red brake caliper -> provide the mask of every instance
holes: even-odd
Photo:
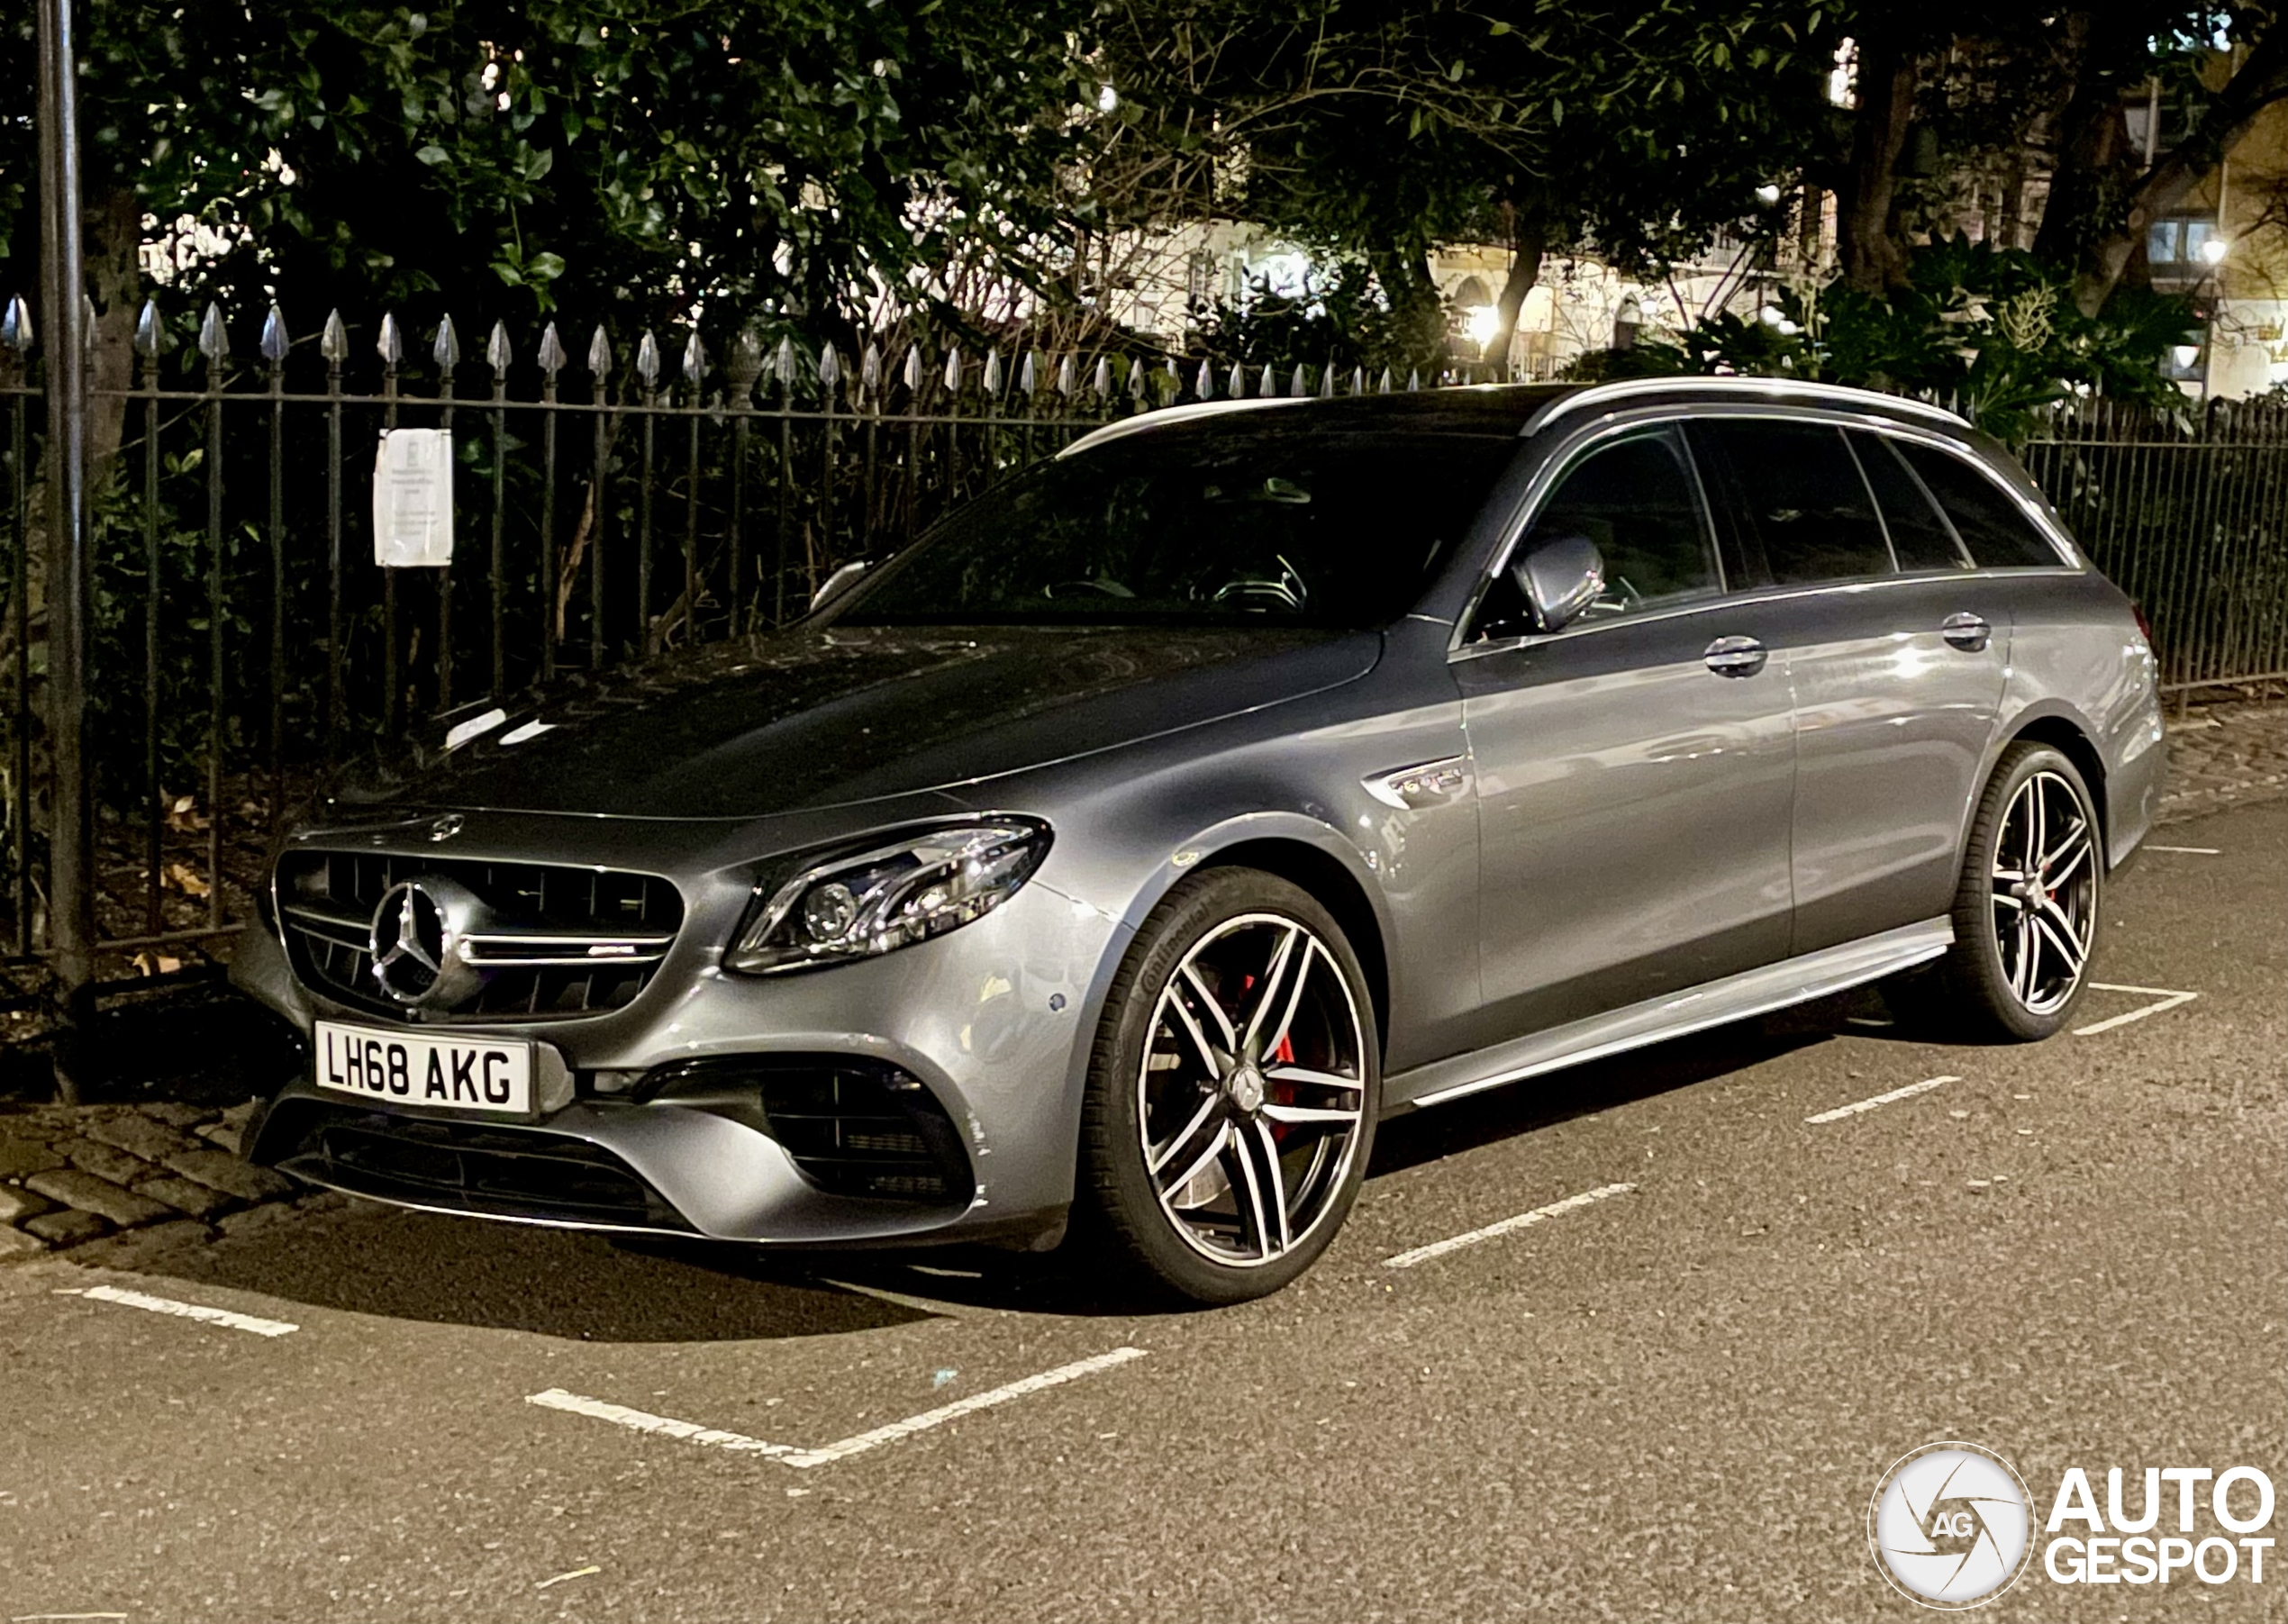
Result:
[[[1294,1086],[1273,1079],[1267,1079],[1266,1094],[1284,1104],[1293,1102]],[[1291,1035],[1284,1035],[1270,1057],[1274,1061],[1292,1065],[1295,1059]],[[1271,1125],[1275,1142],[1283,1142],[1288,1132],[1289,1124],[1275,1122]]]

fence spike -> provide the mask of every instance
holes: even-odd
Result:
[[[1336,367],[1332,357],[1322,368],[1319,395],[1321,399],[1332,399],[1336,394]]]
[[[909,346],[902,368],[902,378],[906,388],[912,391],[919,391],[922,374],[922,356],[919,345]]]
[[[727,374],[731,382],[734,400],[742,404],[750,397],[756,383],[766,368],[759,336],[752,328],[741,330],[733,344],[727,364]]]
[[[1355,366],[1350,381],[1349,393],[1354,396],[1360,395],[1366,393],[1366,377],[1363,366]]]
[[[790,335],[783,335],[776,352],[775,366],[776,378],[782,387],[791,389],[795,375],[796,357]]]
[[[346,327],[337,308],[330,311],[321,333],[320,349],[321,356],[330,363],[338,364],[348,358],[349,349]]]
[[[85,348],[92,352],[97,341],[99,315],[91,295],[83,295],[83,343]]]
[[[4,315],[0,315],[0,341],[21,352],[30,350],[34,341],[34,327],[30,309],[20,295],[10,299]]]
[[[1058,365],[1056,386],[1057,391],[1060,395],[1070,398],[1077,392],[1077,361],[1076,356],[1068,352],[1061,358]]]
[[[432,346],[432,358],[440,367],[449,371],[457,366],[460,358],[460,353],[456,327],[449,313],[442,319],[437,331]]]
[[[1303,364],[1298,362],[1294,367],[1290,379],[1288,393],[1291,396],[1299,397],[1306,395],[1309,392],[1307,377]]]
[[[1203,402],[1213,398],[1214,389],[1212,364],[1203,358],[1198,368],[1194,383],[1194,392]]]
[[[709,368],[709,365],[703,339],[695,326],[688,337],[682,358],[682,368],[685,380],[695,388],[701,386]]]
[[[1035,395],[1038,384],[1036,361],[1038,351],[1028,350],[1022,358],[1018,382],[1019,390],[1029,398]]]
[[[227,334],[218,304],[210,301],[203,315],[198,340],[198,348],[211,363],[218,363],[229,354],[229,346]]]
[[[1092,376],[1092,391],[1101,400],[1110,398],[1112,387],[1110,356],[1099,355]]]
[[[1003,370],[1001,358],[997,349],[989,352],[985,367],[982,382],[982,387],[986,395],[998,397],[1003,385]]]
[[[1276,397],[1280,393],[1277,380],[1272,365],[1267,362],[1264,366],[1261,377],[1258,382],[1257,394],[1259,397]]]
[[[860,392],[870,395],[878,392],[881,380],[881,354],[877,344],[870,339],[861,357],[859,377]]]
[[[505,374],[513,358],[513,345],[503,320],[496,319],[488,337],[486,347],[486,361],[498,377]]]
[[[1242,364],[1235,361],[1232,366],[1227,386],[1227,393],[1234,399],[1244,398],[1247,393],[1245,370]]]
[[[659,350],[655,335],[647,328],[640,339],[635,366],[639,377],[648,390],[655,389],[661,365]]]
[[[841,364],[834,346],[830,342],[822,350],[818,367],[818,377],[822,387],[831,392],[840,380],[843,375]]]
[[[403,342],[401,331],[393,313],[385,313],[376,342],[377,352],[387,366],[395,366],[403,360]]]
[[[567,363],[568,357],[564,348],[555,322],[551,321],[545,325],[538,353],[539,363],[545,376],[551,378]]]
[[[283,362],[290,349],[290,340],[280,308],[274,302],[267,313],[259,337],[259,349],[262,357],[275,366]]]
[[[600,322],[595,329],[586,358],[588,370],[599,380],[605,378],[613,368],[616,359],[605,327]]]
[[[162,353],[165,344],[165,336],[154,299],[147,297],[138,315],[132,342],[135,352],[148,360],[155,360]]]
[[[1377,382],[1376,392],[1383,395],[1386,395],[1392,392],[1394,387],[1394,377],[1391,368],[1385,365]]]
[[[1128,370],[1127,391],[1133,400],[1140,404],[1147,399],[1149,386],[1147,367],[1141,358],[1130,359]]]
[[[1421,386],[1421,374],[1419,368],[1411,370],[1407,388],[1409,392],[1420,391]]]
[[[943,386],[949,394],[958,395],[961,387],[963,367],[958,345],[949,347],[944,367],[942,378]]]

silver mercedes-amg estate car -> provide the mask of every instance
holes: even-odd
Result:
[[[268,923],[237,956],[237,981],[308,1033],[310,1060],[256,1124],[253,1154],[309,1181],[401,1205],[518,1221],[794,1246],[1071,1239],[1163,1291],[1221,1302],[1276,1290],[1322,1252],[1355,1200],[1381,1118],[1506,1084],[1563,1089],[1562,1067],[1873,982],[1962,1038],[2039,1039],[2066,1021],[2084,984],[2106,879],[2147,830],[2165,758],[2152,655],[2131,605],[2090,566],[2006,453],[1940,410],[1839,388],[1718,379],[1469,389],[1336,401],[1254,400],[1161,411],[1102,429],[976,502],[893,558],[838,575],[794,628],[533,699],[437,740],[420,768],[333,798],[281,846]]]

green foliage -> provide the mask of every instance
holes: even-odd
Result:
[[[1446,312],[1435,304],[1393,308],[1383,299],[1370,272],[1363,264],[1338,262],[1330,275],[1318,279],[1300,295],[1281,294],[1259,280],[1237,304],[1194,305],[1191,344],[1218,363],[1329,366],[1344,374],[1361,367],[1373,377],[1387,367],[1400,379],[1417,368],[1434,373],[1444,362],[1448,322]]]
[[[2084,317],[2071,300],[2071,272],[2044,264],[2029,253],[1943,238],[1911,256],[1905,286],[1878,297],[1834,282],[1810,294],[1784,293],[1771,306],[1781,321],[1719,313],[1673,337],[1648,339],[1633,350],[1593,363],[1601,374],[1722,371],[1816,379],[1913,394],[1955,404],[1981,427],[2009,440],[2024,437],[2040,409],[2079,392],[2175,406],[2183,399],[2162,373],[2165,349],[2188,340],[2199,323],[2189,301],[2138,288],[2120,288],[2096,317]]]
[[[1820,85],[1840,35],[1837,5],[1743,0],[1716,11],[1684,1],[1539,0],[1494,14],[1434,0],[1137,0],[1112,10],[1105,30],[1107,67],[1139,126],[1201,162],[1224,165],[1215,204],[1369,264],[1393,305],[1428,298],[1422,259],[1431,243],[1462,237],[1513,238],[1539,248],[1593,241],[1603,258],[1632,268],[1657,268],[1705,243],[1714,230],[1756,213],[1756,187],[1786,176],[1829,131]]]
[[[1071,48],[1081,0],[1008,7],[921,0],[479,0],[425,13],[392,5],[288,0],[250,8],[227,0],[108,0],[92,8],[82,51],[86,193],[99,223],[110,197],[132,199],[121,219],[152,214],[163,233],[186,215],[221,233],[224,249],[191,268],[196,286],[250,313],[270,299],[324,301],[353,313],[392,307],[416,327],[449,309],[467,329],[562,308],[652,323],[699,310],[728,325],[757,315],[829,331],[884,286],[928,297],[949,268],[981,255],[1025,279],[1038,237],[1071,213],[1058,177],[1076,150],[1071,105],[1094,84]],[[31,121],[0,123],[0,249],[29,273],[35,229],[18,178],[34,171]],[[29,8],[3,32],[30,59]],[[296,318],[309,332],[323,308]]]

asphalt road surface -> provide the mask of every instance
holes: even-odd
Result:
[[[2070,1587],[2042,1573],[2043,1521],[2067,1468],[2084,1468],[2103,1507],[2106,1468],[2259,1466],[2288,1491],[2288,803],[2175,825],[2153,851],[2111,889],[2099,979],[2071,1034],[2031,1048],[1946,1048],[1902,1039],[1862,995],[1536,1082],[1388,1125],[1357,1211],[1318,1270],[1273,1301],[1222,1312],[1144,1314],[1050,1268],[958,1256],[809,1261],[648,1247],[368,1208],[297,1217],[131,1275],[50,1259],[0,1271],[0,1621],[44,1614],[148,1620],[740,1620],[1919,1619],[1870,1560],[1866,1510],[1885,1467],[1924,1443],[1966,1438],[2007,1456],[2035,1500],[2035,1563],[1986,1618],[2288,1617],[2288,1555],[2265,1581]],[[1592,1192],[1601,1196],[1401,1266],[1391,1260]],[[246,1317],[191,1320],[119,1293]],[[1953,1079],[1847,1115],[1839,1109],[1938,1077]]]

